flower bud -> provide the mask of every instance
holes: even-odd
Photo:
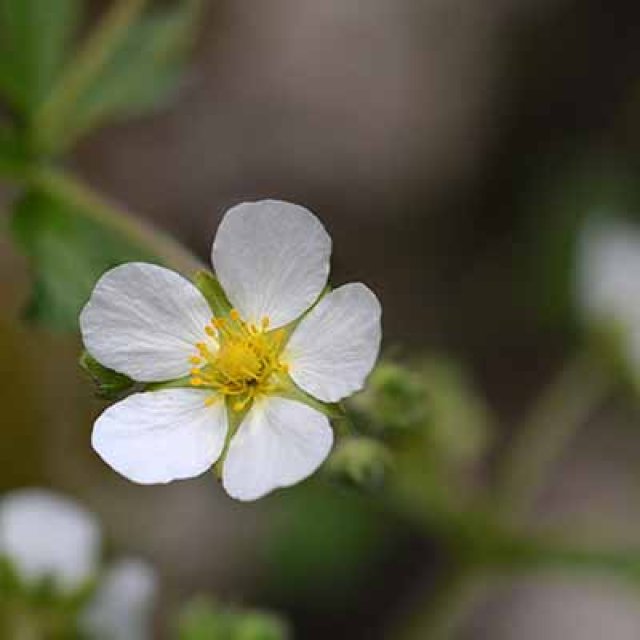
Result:
[[[336,479],[364,488],[373,488],[381,485],[387,472],[391,465],[391,454],[385,445],[368,437],[350,436],[341,440],[327,463],[327,472]]]

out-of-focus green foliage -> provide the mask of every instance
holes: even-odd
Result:
[[[181,0],[173,5],[155,10],[141,18],[131,26],[100,69],[91,79],[75,101],[67,105],[53,121],[43,121],[47,128],[37,133],[45,149],[62,147],[66,148],[72,142],[89,131],[108,122],[137,116],[164,103],[176,92],[193,37],[202,0]]]
[[[21,138],[16,129],[7,125],[0,124],[0,173],[12,175],[19,175],[25,168],[27,163],[28,155],[24,140]]]
[[[280,618],[270,613],[221,606],[209,600],[196,600],[186,607],[181,617],[179,624],[178,640],[287,640],[290,636],[287,626]]]
[[[51,194],[34,182],[43,160],[51,154],[68,148],[77,138],[100,125],[141,113],[161,105],[178,86],[203,2],[199,0],[176,0],[143,12],[144,2],[111,4],[95,25],[90,26],[85,40],[80,44],[73,41],[85,14],[86,0],[0,0],[0,95],[11,107],[9,115],[14,121],[0,122],[0,173],[16,179],[26,187],[15,204],[11,227],[18,244],[30,258],[35,274],[34,288],[27,317],[57,329],[77,330],[77,316],[97,279],[105,270],[122,262],[154,258],[138,247],[139,241],[125,240],[127,221],[118,229],[107,229],[93,209],[102,206],[92,196],[79,203],[68,194]]]
[[[56,640],[81,640],[83,637],[78,629],[80,612],[87,602],[93,592],[93,584],[88,584],[71,594],[60,594],[51,580],[44,579],[36,585],[27,585],[18,576],[8,561],[0,559],[0,637],[9,640],[25,638]]]
[[[329,608],[333,611],[344,611],[350,608],[360,592],[377,573],[381,565],[388,557],[393,544],[394,518],[380,510],[372,498],[353,491],[340,491],[326,483],[311,483],[280,495],[278,516],[274,517],[266,548],[266,561],[270,570],[268,590],[284,602],[318,609]]]
[[[30,115],[52,89],[68,59],[70,47],[83,16],[85,4],[84,0],[0,0],[0,93],[16,111],[24,115]]]
[[[151,259],[143,251],[85,217],[77,214],[68,204],[53,197],[36,191],[28,191],[16,204],[12,221],[12,232],[16,241],[29,257],[34,273],[34,288],[27,312],[28,319],[62,330],[77,330],[78,315],[97,280],[106,270],[120,263],[138,259]]]

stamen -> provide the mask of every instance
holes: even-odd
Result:
[[[283,330],[268,332],[271,320],[266,316],[262,317],[258,323],[245,323],[237,309],[232,309],[226,317],[213,317],[203,330],[209,338],[195,345],[199,355],[191,356],[191,384],[212,390],[212,395],[207,397],[207,403],[226,397],[233,400],[230,406],[233,411],[241,411],[254,401],[258,396],[274,392],[281,383],[280,376],[288,371],[288,366],[280,362],[279,357],[287,335]]]

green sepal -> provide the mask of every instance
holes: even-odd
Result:
[[[232,307],[218,279],[211,273],[204,270],[199,270],[194,277],[194,283],[207,301],[214,315],[220,317],[228,315]]]
[[[127,393],[133,391],[139,387],[139,384],[125,375],[105,367],[92,357],[87,351],[83,351],[79,360],[80,367],[88,374],[96,386],[97,394],[102,398],[109,400],[114,400],[120,398]]]
[[[190,380],[191,382],[191,376],[186,376],[169,381],[148,383],[144,385],[144,391],[157,391],[166,389],[185,388],[191,388]]]
[[[342,420],[346,418],[346,413],[342,405],[335,403],[323,403],[301,389],[287,376],[287,380],[281,385],[276,394],[280,396],[306,405],[322,413],[332,420]]]
[[[253,403],[244,408],[240,411],[237,411],[232,407],[233,399],[225,399],[226,404],[228,427],[223,450],[216,463],[213,465],[212,470],[216,478],[221,482],[224,463],[232,439],[251,407]]]

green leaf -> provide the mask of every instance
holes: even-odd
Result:
[[[110,121],[124,119],[141,114],[162,105],[172,97],[177,89],[200,13],[201,0],[182,0],[177,6],[153,12],[134,24],[118,48],[75,105],[64,124],[68,129],[69,138],[75,139],[94,128]]]
[[[132,391],[136,388],[137,384],[134,380],[125,375],[105,367],[96,360],[85,350],[80,357],[79,364],[91,378],[96,386],[97,392],[100,397],[109,400],[115,400],[120,398],[128,392]]]
[[[29,191],[16,203],[11,222],[11,229],[17,242],[30,259],[34,273],[34,286],[31,300],[27,309],[27,318],[58,330],[78,330],[77,319],[82,307],[87,300],[96,281],[106,270],[124,262],[135,260],[157,261],[151,256],[127,242],[120,236],[104,228],[78,211],[51,196],[35,191]]]
[[[9,175],[14,175],[22,173],[26,167],[28,155],[22,138],[15,129],[4,125],[0,125],[0,174]]]
[[[29,115],[51,89],[66,61],[69,46],[82,19],[84,0],[0,0],[0,91],[13,107],[24,115]]]

